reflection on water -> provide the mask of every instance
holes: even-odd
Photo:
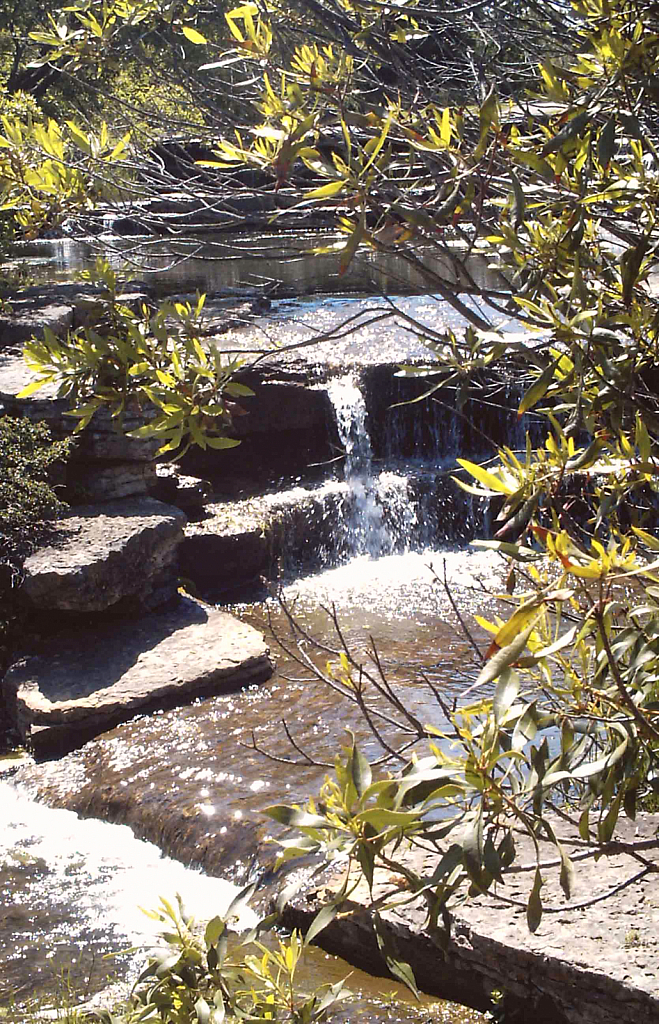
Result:
[[[459,276],[450,246],[440,255],[438,249],[418,250],[413,263],[396,254],[372,253],[358,254],[345,273],[340,273],[340,251],[331,246],[344,243],[344,236],[319,231],[292,233],[215,234],[196,240],[151,237],[127,238],[109,235],[86,239],[67,238],[21,243],[12,246],[5,267],[27,271],[38,281],[70,277],[76,272],[88,269],[100,253],[124,274],[129,273],[134,277],[154,277],[153,285],[163,292],[175,290],[230,291],[246,287],[274,291],[280,297],[342,292],[359,292],[372,295],[399,294],[421,294],[435,291],[433,280],[435,275],[444,282],[460,282],[467,291],[472,285],[506,289],[506,282],[499,273],[490,269],[488,259],[483,256],[469,257],[469,276]],[[331,249],[324,253],[313,252],[319,247]]]

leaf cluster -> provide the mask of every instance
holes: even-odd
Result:
[[[126,1024],[155,1020],[170,1024],[221,1024],[225,1021],[243,1021],[253,1024],[276,1021],[292,1024],[321,1024],[346,994],[343,990],[344,982],[321,985],[309,994],[302,991],[296,977],[307,941],[294,932],[286,941],[272,935],[277,915],[262,919],[253,930],[239,936],[232,931],[237,916],[256,888],[253,883],[238,894],[223,915],[213,917],[201,933],[187,913],[179,897],[175,905],[161,897],[161,907],[147,915],[166,926],[161,936],[164,944],[151,954],[134,990],[135,1008],[125,1019]]]
[[[53,489],[53,471],[57,465],[65,462],[71,452],[72,440],[53,441],[46,424],[34,424],[28,420],[2,416],[0,420],[0,507],[2,511],[2,522],[0,548],[2,558],[16,564],[25,556],[37,541],[41,529],[63,509],[64,505]]]
[[[106,410],[121,429],[125,414],[138,412],[147,422],[127,433],[133,438],[159,441],[158,454],[185,450],[192,444],[214,449],[227,449],[240,443],[224,433],[231,423],[233,399],[254,394],[250,388],[232,379],[240,364],[236,359],[227,361],[215,347],[204,348],[201,341],[201,317],[205,296],[199,296],[196,303],[165,303],[154,313],[144,305],[138,314],[120,301],[115,270],[105,260],[98,259],[94,276],[105,285],[103,309],[94,328],[77,328],[62,339],[47,329],[42,340],[32,339],[24,348],[25,359],[36,377],[19,395],[26,398],[48,383],[56,382],[59,396],[67,398],[72,407],[68,415],[76,419],[75,433],[83,430],[99,410]]]

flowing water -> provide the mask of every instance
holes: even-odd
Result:
[[[136,940],[134,905],[153,906],[158,895],[187,894],[188,878],[170,876],[173,861],[160,868],[156,849],[133,840],[125,825],[175,858],[239,885],[259,877],[262,902],[273,892],[272,864],[275,853],[271,840],[283,831],[259,814],[270,803],[299,802],[317,791],[349,726],[372,758],[380,752],[357,711],[298,665],[272,640],[279,671],[267,685],[127,722],[60,760],[22,768],[18,773],[21,794],[122,826],[75,820],[68,812],[51,810],[29,801],[8,806],[10,820],[23,822],[7,831],[2,856],[5,900],[17,918],[3,921],[4,969],[15,990],[24,996],[38,991],[43,977],[51,984],[57,967],[66,963],[77,987],[96,989],[106,970],[99,953],[120,950]],[[446,578],[465,611],[483,607],[482,592],[497,572],[494,564],[477,553],[456,552],[412,553],[372,559],[364,555],[330,571],[289,584],[283,594],[306,631],[325,643],[337,644],[331,622],[323,608],[337,607],[345,640],[356,651],[366,652],[373,637],[387,673],[417,717],[441,726],[443,716],[421,674],[451,699],[472,679],[475,671],[468,642],[458,631],[446,594],[427,565]],[[276,634],[287,648],[291,642],[286,618],[275,603],[236,609],[242,616]],[[369,1005],[392,984],[359,978],[358,987],[367,993],[358,1011],[367,1020],[417,1020],[415,1009],[398,1006],[393,1019]],[[288,741],[283,722],[299,749],[308,752],[317,763],[287,764],[302,759]],[[443,1019],[456,1021],[475,1019],[449,1007]],[[44,819],[16,818],[16,813],[35,809]],[[224,897],[208,891],[206,897],[214,909]],[[125,966],[112,960],[111,971]],[[138,871],[146,863],[146,880]]]
[[[148,941],[133,908],[181,890],[187,903],[199,899],[215,914],[235,885],[259,878],[262,903],[273,893],[274,840],[283,832],[259,813],[268,803],[299,802],[316,793],[349,727],[369,757],[378,757],[379,746],[357,709],[324,684],[301,660],[287,613],[275,599],[234,610],[269,635],[278,670],[267,685],[132,720],[57,761],[20,767],[13,781],[0,786],[0,877],[4,909],[0,915],[0,1006],[11,990],[19,1000],[46,990],[67,970],[77,988],[96,990],[113,970],[125,972],[125,960],[101,961],[101,954]],[[322,666],[335,655],[313,646],[312,639],[337,652],[343,642],[373,666],[373,646],[383,669],[417,718],[441,726],[443,717],[432,687],[450,702],[473,680],[476,668],[471,646],[453,611],[457,601],[464,617],[486,608],[498,571],[497,559],[458,545],[487,527],[487,510],[447,485],[456,455],[494,446],[493,423],[499,433],[517,420],[459,403],[458,414],[439,401],[425,407],[423,417],[394,409],[390,366],[382,376],[379,365],[422,351],[423,330],[411,334],[384,300],[338,298],[282,304],[248,331],[229,331],[225,347],[255,348],[266,337],[280,348],[338,330],[348,315],[356,317],[342,344],[326,341],[325,363],[372,365],[371,376],[351,372],[331,379],[328,386],[344,455],[342,476],[348,498],[323,571],[308,577],[282,579],[282,598],[304,634],[297,636],[305,656]],[[381,996],[395,986],[357,974],[353,987],[363,993],[341,1019],[372,1021],[478,1020],[478,1014],[446,1004],[419,1009],[402,1001],[400,990],[389,1003]],[[429,331],[461,320],[431,296],[401,298],[398,308],[426,317]],[[310,969],[315,982],[334,979],[344,968],[318,953]],[[399,727],[390,726],[388,740],[405,739]],[[498,409],[507,396],[484,395]]]

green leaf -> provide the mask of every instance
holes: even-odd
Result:
[[[642,542],[649,548],[655,551],[659,551],[659,538],[654,536],[648,532],[634,526],[632,526],[633,531]]]
[[[16,398],[25,398],[29,397],[34,393],[55,379],[56,374],[49,374],[31,382],[17,394]]]
[[[225,929],[225,923],[223,918],[219,916],[214,916],[208,923],[205,930],[204,939],[207,946],[212,946],[216,944]]]
[[[373,922],[378,946],[385,960],[388,969],[393,976],[411,990],[418,1000],[419,993],[411,966],[399,958],[393,937],[387,929],[378,913],[373,913]]]
[[[544,157],[560,149],[583,131],[589,119],[589,110],[583,110],[570,119],[564,127],[552,138],[546,142],[541,151],[540,156]]]
[[[516,750],[521,750],[527,743],[532,742],[537,733],[537,714],[535,702],[528,706],[518,721],[514,729],[511,744],[512,748]]]
[[[534,933],[538,928],[542,918],[543,911],[540,893],[543,884],[543,879],[539,868],[536,868],[534,882],[527,906],[527,924],[530,932]]]
[[[253,881],[239,891],[237,895],[233,898],[224,915],[227,922],[231,917],[239,915],[242,910],[246,906],[256,890],[258,883]]]
[[[236,381],[229,381],[224,387],[223,391],[234,397],[253,397],[256,393],[248,386]]]
[[[535,610],[530,624],[511,642],[499,650],[486,662],[480,671],[474,686],[482,686],[492,681],[517,660],[522,653],[542,611]]]
[[[220,450],[228,449],[237,447],[242,442],[238,439],[234,439],[225,437],[212,437],[208,435],[205,435],[205,442],[207,446],[213,449]]]
[[[266,808],[263,813],[274,820],[286,826],[304,828],[328,828],[332,827],[326,819],[317,815],[311,814],[298,808],[291,807],[286,805],[273,805]]]
[[[364,236],[366,227],[366,222],[365,215],[362,215],[359,221],[347,242],[341,253],[339,269],[339,276],[344,274],[352,260]]]
[[[345,183],[343,179],[340,179],[314,189],[304,195],[304,200],[326,198],[336,195],[343,189]]]
[[[341,892],[341,898],[333,900],[322,908],[314,917],[305,935],[304,939],[305,945],[310,944],[316,936],[328,926],[337,916],[344,899],[344,894]]]
[[[590,842],[589,815],[589,810],[587,807],[580,816],[579,821],[579,833],[584,842]]]
[[[493,125],[497,127],[499,123],[498,108],[498,100],[496,90],[494,84],[492,84],[487,95],[483,101],[479,111],[479,142],[474,152],[474,158],[478,160],[485,152],[487,137],[490,129]]]
[[[357,814],[355,820],[372,825],[376,830],[380,831],[390,827],[404,827],[419,821],[419,815],[413,811],[406,812],[402,811],[396,811],[378,807],[370,808]]]
[[[372,778],[371,768],[369,763],[353,740],[353,744],[349,760],[349,769],[354,786],[358,796],[360,799],[371,784]]]
[[[483,540],[476,540],[471,542],[471,546],[498,551],[512,558],[517,561],[524,562],[535,561],[542,557],[538,551],[520,544],[516,544],[508,542],[493,540],[481,541]]]
[[[223,997],[221,989],[217,988],[214,995],[213,1000],[215,1005],[211,1010],[209,1024],[224,1024],[226,1017],[226,1011]]]
[[[597,150],[597,158],[602,168],[607,169],[615,152],[615,140],[616,116],[614,115],[609,119],[601,130],[599,136]]]
[[[525,208],[525,199],[522,187],[518,178],[511,169],[509,172],[513,187],[513,198],[512,221],[513,227],[517,230],[524,220]]]
[[[481,806],[465,828],[462,839],[463,862],[471,880],[480,888],[482,881],[483,859],[483,810]]]
[[[574,882],[574,868],[569,856],[564,848],[561,844],[557,844],[559,853],[561,859],[560,880],[561,887],[566,899],[570,899]]]
[[[511,494],[514,489],[509,484],[505,483],[498,477],[480,465],[465,459],[456,459],[457,463],[477,480],[492,492],[498,493]]]
[[[518,695],[520,687],[520,679],[518,673],[512,670],[508,669],[500,674],[496,688],[493,701],[493,707],[496,723],[500,724],[504,718],[506,713],[516,699]]]
[[[559,357],[550,364],[541,374],[530,388],[526,392],[523,397],[518,409],[518,417],[520,417],[530,409],[534,407],[546,394],[554,378],[555,370],[562,357]]]
[[[198,1024],[210,1024],[211,1009],[205,999],[200,995],[194,1005],[195,1014]]]

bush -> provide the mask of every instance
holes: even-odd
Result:
[[[48,522],[62,512],[65,506],[53,489],[53,475],[57,466],[68,458],[72,445],[71,440],[53,441],[48,427],[44,423],[33,424],[29,420],[3,416],[0,420],[0,512],[1,516],[0,539],[0,666],[5,659],[11,633],[11,624],[15,622],[14,593],[21,578],[21,567],[25,558],[37,545],[47,532]]]

